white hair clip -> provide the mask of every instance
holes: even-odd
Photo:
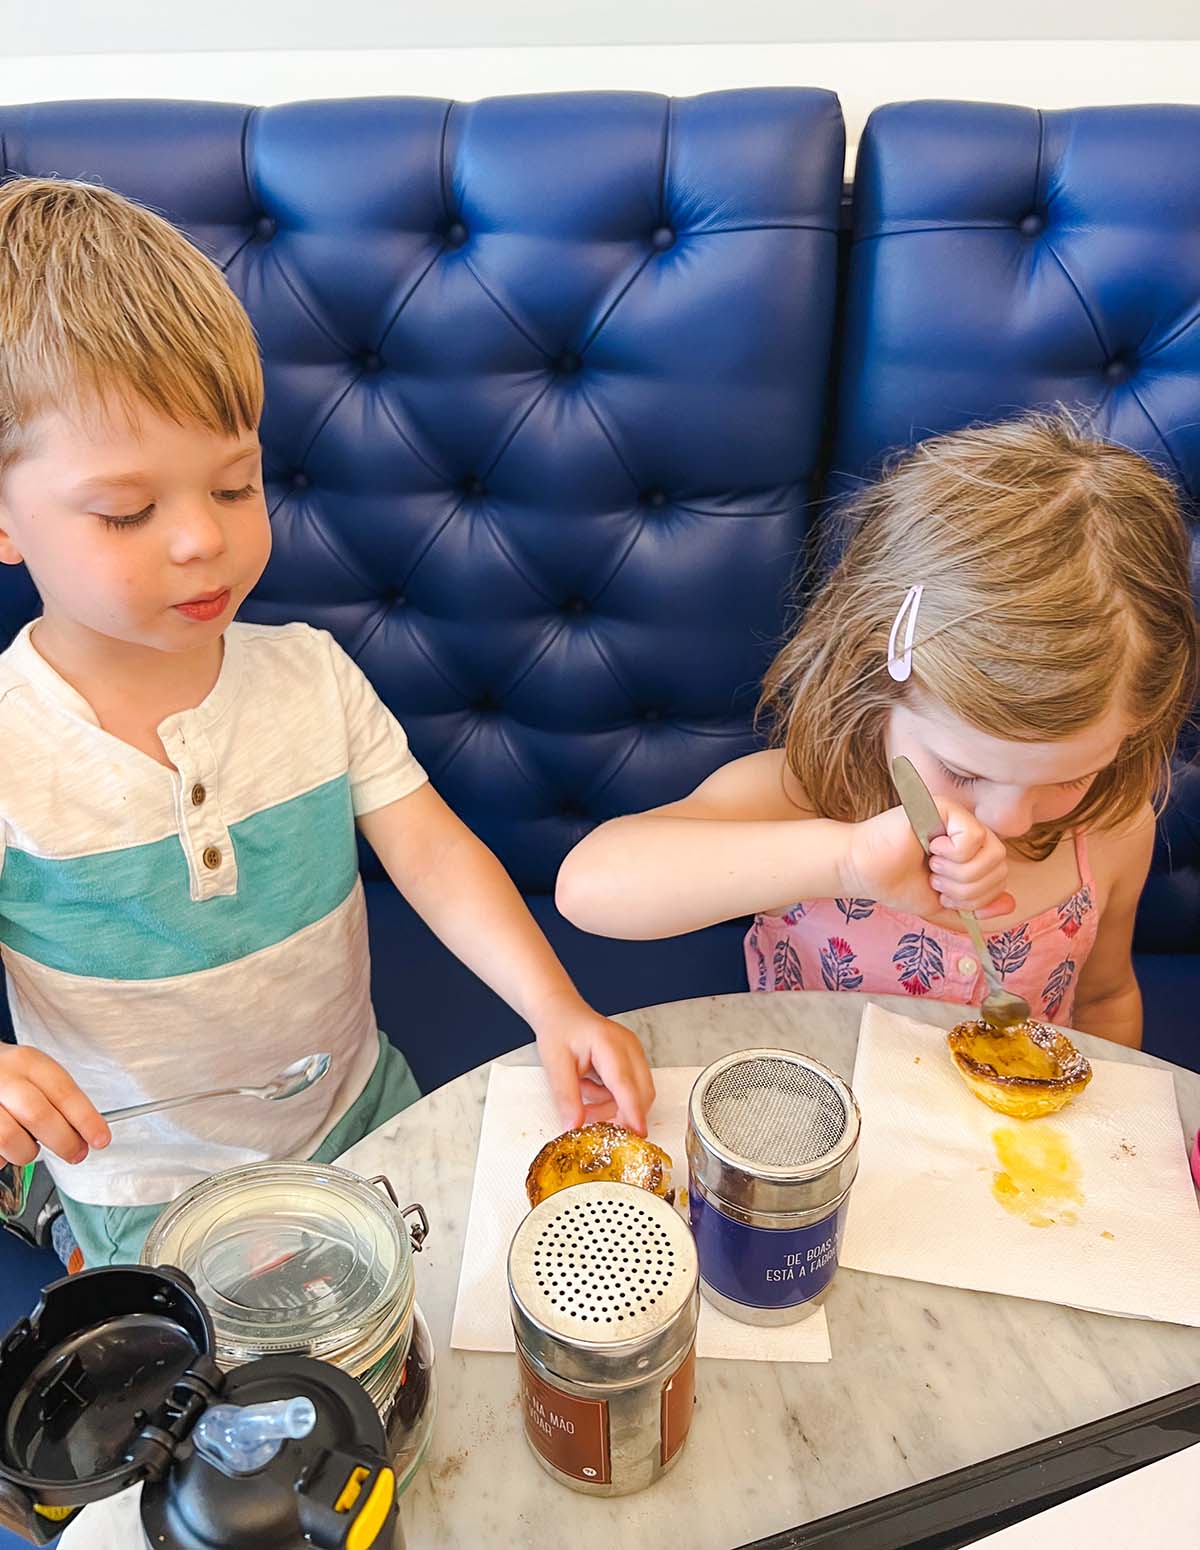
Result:
[[[912,669],[912,652],[918,612],[923,592],[922,584],[910,587],[896,615],[889,634],[887,667],[890,677],[897,682],[904,682],[909,679]],[[902,652],[897,653],[897,645],[902,627],[904,632]]]

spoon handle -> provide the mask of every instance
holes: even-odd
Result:
[[[147,1115],[165,1110],[206,1100],[229,1096],[260,1096],[260,1090],[252,1088],[230,1088],[182,1095],[104,1111],[101,1117],[109,1124],[123,1120]]]
[[[1002,979],[995,969],[989,947],[984,936],[977,917],[973,911],[963,910],[958,912],[977,954],[984,979],[990,992],[1005,992],[1005,987]]]

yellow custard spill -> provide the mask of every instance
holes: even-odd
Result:
[[[1054,1127],[1024,1123],[1019,1127],[1003,1127],[994,1131],[992,1137],[1001,1170],[993,1175],[992,1193],[1004,1209],[1035,1227],[1049,1227],[1057,1224],[1072,1225],[1078,1221],[1078,1214],[1072,1207],[1083,1203],[1084,1197],[1080,1189],[1081,1171],[1065,1134]]]

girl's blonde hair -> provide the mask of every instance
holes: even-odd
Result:
[[[114,399],[128,412],[139,400],[180,423],[196,422],[215,432],[232,435],[257,428],[263,401],[262,370],[251,323],[218,267],[163,218],[103,187],[59,179],[16,179],[0,187],[0,472],[21,452],[23,432],[38,415],[53,406],[91,410]]]
[[[1197,689],[1197,626],[1189,585],[1187,533],[1173,486],[1135,452],[1087,436],[1066,413],[1027,416],[930,438],[899,459],[848,504],[854,534],[840,563],[767,673],[760,707],[813,809],[825,818],[858,821],[896,805],[883,745],[891,707],[925,697],[991,736],[1018,742],[1049,742],[1080,733],[1118,703],[1134,729],[1067,818],[1035,828],[1016,848],[1042,859],[1072,830],[1117,826],[1166,792],[1172,751]],[[923,585],[909,680],[898,684],[887,673],[888,634],[909,586]]]

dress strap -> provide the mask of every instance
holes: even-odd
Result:
[[[1088,843],[1084,831],[1076,831],[1074,835],[1075,854],[1080,880],[1081,889],[1092,888],[1094,880],[1090,865]]]

